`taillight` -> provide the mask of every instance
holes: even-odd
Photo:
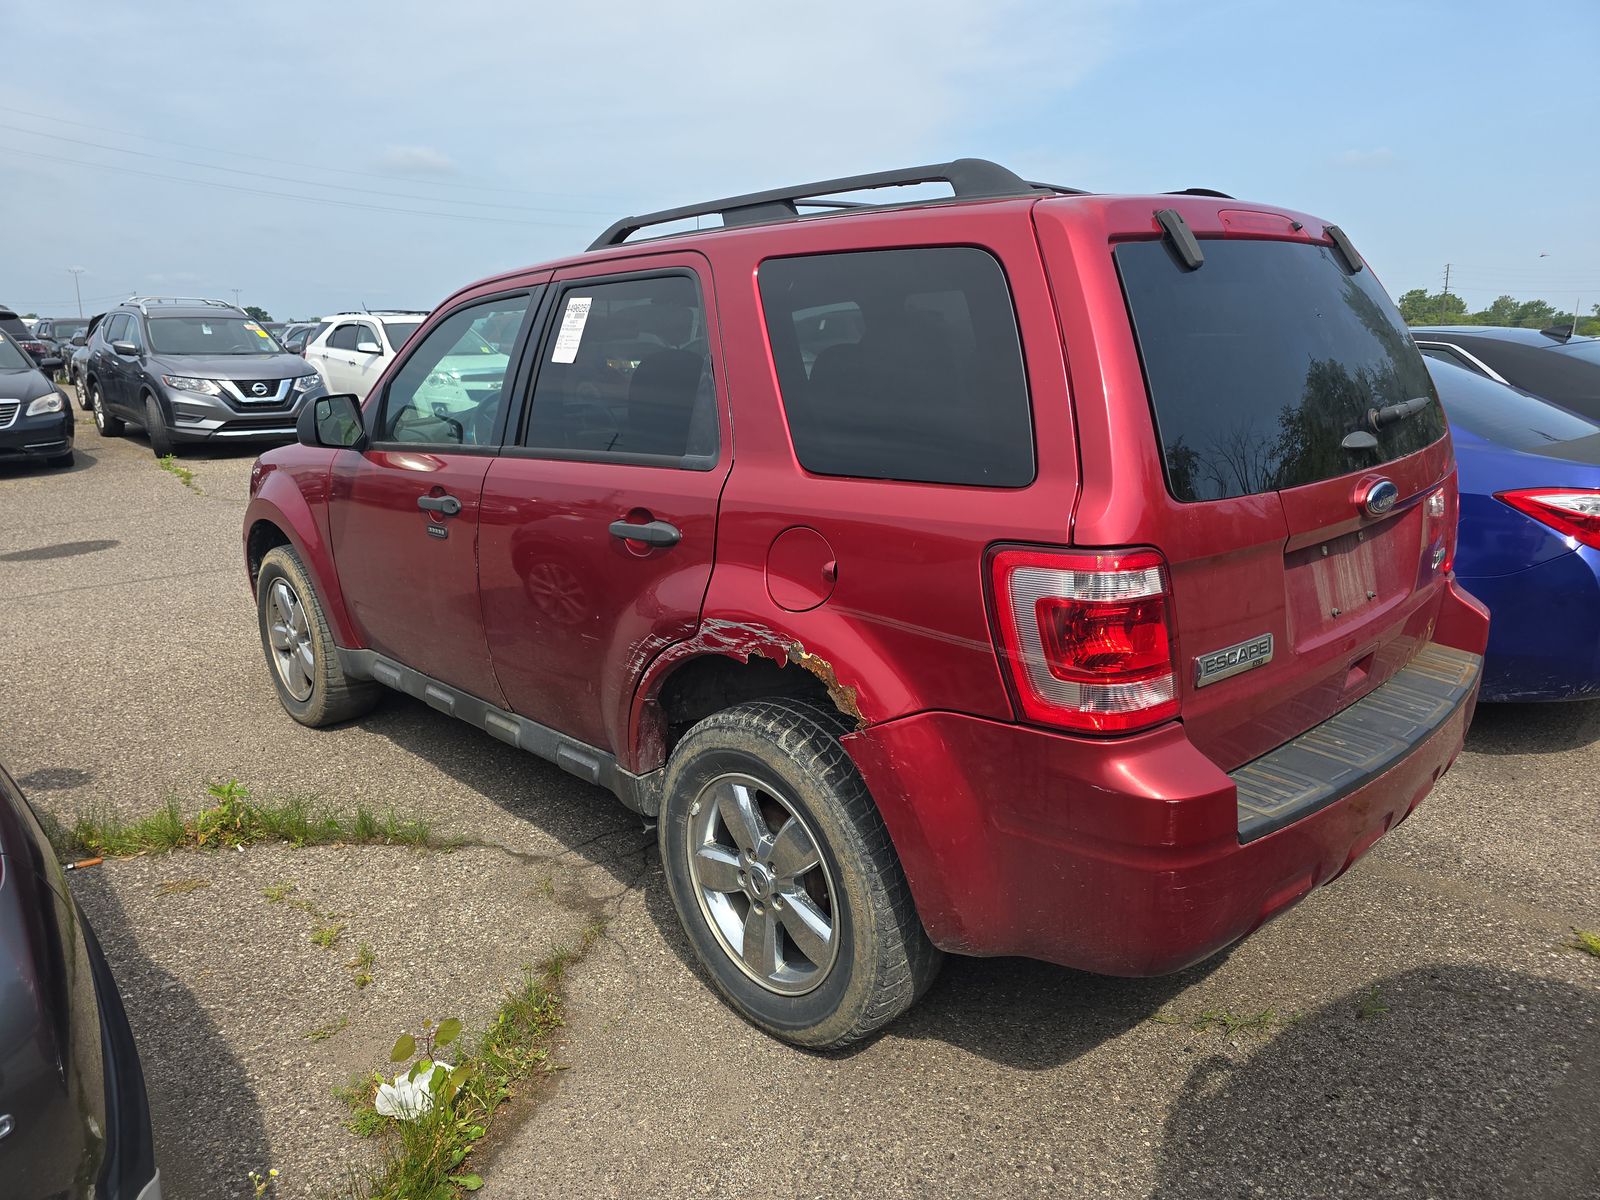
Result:
[[[1172,650],[1171,601],[1164,558],[1148,549],[1081,552],[1005,549],[994,554],[991,567],[994,599],[1006,657],[1023,713],[1028,719],[1075,730],[1118,733],[1143,728],[1175,716],[1179,708]]]
[[[1600,490],[1565,488],[1526,488],[1495,493],[1496,498],[1525,514],[1586,546],[1600,549]]]
[[[1425,541],[1429,566],[1435,571],[1448,572],[1452,569],[1458,534],[1459,497],[1453,476],[1450,482],[1436,489],[1427,496],[1424,507],[1425,517]]]

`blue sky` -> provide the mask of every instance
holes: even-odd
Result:
[[[1102,191],[1153,191],[1201,185],[1309,211],[1343,225],[1393,294],[1438,284],[1448,261],[1454,290],[1476,309],[1500,294],[1600,303],[1600,137],[1595,133],[1593,71],[1600,44],[1600,4],[1548,7],[1479,3],[1170,3],[1165,0],[936,0],[766,5],[757,0],[572,5],[502,2],[225,5],[212,2],[25,4],[11,0],[3,17],[6,71],[0,77],[0,302],[42,312],[73,312],[72,266],[81,266],[86,312],[134,291],[234,296],[288,318],[363,305],[429,307],[472,278],[579,249],[618,215],[791,182],[968,155],[995,158],[1025,175]]]

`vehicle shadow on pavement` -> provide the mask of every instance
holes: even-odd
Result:
[[[95,455],[83,449],[80,444],[74,451],[74,464],[70,467],[50,467],[41,462],[22,461],[0,464],[0,482],[16,479],[24,479],[57,476],[70,476],[90,469],[99,461]]]
[[[1600,1142],[1594,1138],[1595,1113],[1600,1110],[1600,993],[1525,973],[1462,965],[1441,965],[1405,971],[1304,1015],[1252,1050],[1253,1038],[1205,1034],[1216,1050],[1195,1062],[1165,1124],[1154,1200],[1223,1196],[1328,1197],[1572,1198],[1600,1196]]]
[[[137,1044],[145,1079],[163,1195],[172,1199],[242,1195],[248,1190],[247,1173],[253,1169],[265,1174],[272,1156],[251,1081],[223,1035],[186,984],[144,954],[124,908],[103,872],[91,870],[72,874],[72,892],[92,923],[114,974]],[[218,953],[228,952],[219,941]]]
[[[1466,739],[1465,750],[1472,752],[1498,755],[1540,753],[1558,753],[1587,746],[1600,739],[1600,699],[1567,702],[1479,704]]]
[[[536,756],[505,745],[484,732],[440,714],[419,701],[397,695],[386,695],[381,706],[359,720],[363,730],[383,737],[425,761],[519,820],[525,821],[566,848],[561,858],[578,857],[570,864],[602,867],[618,885],[617,894],[638,885],[645,871],[645,847],[653,853],[654,833],[647,831],[641,818],[623,807],[610,792],[587,783]],[[475,832],[442,826],[439,831],[444,834]]]
[[[1059,1068],[1150,1019],[1175,996],[1226,963],[1231,947],[1184,971],[1164,977],[1135,979],[1101,976],[1024,958],[980,958],[948,954],[939,975],[923,998],[884,1030],[840,1051],[824,1052],[822,1056],[844,1061],[868,1050],[883,1038],[940,1041],[1006,1067],[1029,1071]],[[698,963],[678,921],[653,847],[644,899],[646,911],[672,953],[710,990],[714,990]]]

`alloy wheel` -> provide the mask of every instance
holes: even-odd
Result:
[[[307,701],[312,694],[316,662],[305,606],[288,580],[281,577],[273,580],[268,592],[268,636],[275,668],[284,687],[297,702]]]
[[[106,417],[100,387],[96,384],[90,386],[90,396],[95,426],[100,433],[104,434]]]
[[[689,808],[688,868],[703,915],[728,957],[761,986],[781,995],[802,995],[820,986],[837,957],[839,937],[837,893],[816,838],[792,802],[767,783],[742,773],[728,773],[709,782]]]

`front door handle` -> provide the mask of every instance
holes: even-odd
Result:
[[[681,541],[682,533],[677,527],[666,521],[655,520],[644,523],[631,523],[624,520],[619,520],[610,524],[609,529],[613,536],[623,540],[638,542],[657,547],[670,547]]]
[[[423,495],[418,497],[417,502],[419,509],[441,513],[446,516],[455,516],[461,511],[461,502],[456,497],[449,495],[435,496]]]

